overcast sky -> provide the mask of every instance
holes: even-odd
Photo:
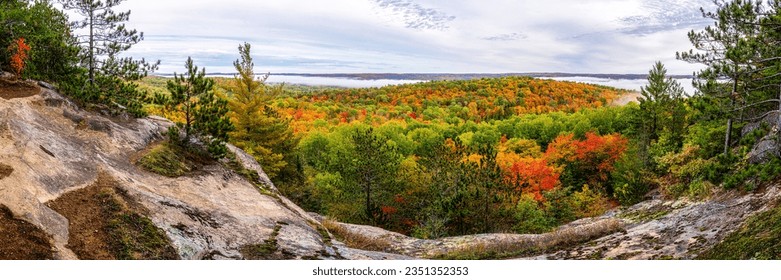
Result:
[[[198,66],[206,66],[208,72],[233,72],[232,62],[238,58],[238,45],[245,41],[251,43],[257,72],[336,73],[393,72],[438,73],[566,72],[575,73],[647,73],[654,61],[662,60],[672,74],[690,74],[701,67],[675,60],[675,52],[691,49],[686,34],[693,29],[700,30],[712,22],[702,18],[699,8],[713,9],[711,0],[431,0],[280,0],[268,1],[246,0],[197,0],[177,1],[127,0],[118,10],[132,10],[129,26],[145,33],[145,40],[131,49],[126,55],[163,60],[159,73],[182,72],[186,56],[192,56]]]

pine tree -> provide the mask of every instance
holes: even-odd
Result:
[[[684,91],[681,85],[675,80],[667,76],[667,71],[661,62],[656,62],[649,72],[648,78],[648,85],[641,88],[641,97],[638,98],[639,104],[639,110],[636,116],[639,127],[638,136],[640,140],[640,154],[643,158],[646,164],[648,164],[648,148],[654,142],[660,139],[660,136],[663,132],[669,139],[670,143],[672,149],[678,149],[682,144],[685,126],[685,113],[683,106]]]
[[[254,65],[250,52],[252,45],[245,43],[239,46],[240,60],[234,61],[234,66],[238,73],[232,83],[227,90],[233,95],[229,103],[231,120],[236,128],[230,135],[231,142],[251,155],[263,166],[264,170],[272,179],[276,179],[284,169],[293,168],[293,150],[297,143],[289,124],[289,120],[281,117],[269,104],[271,99],[282,91],[282,86],[271,88],[265,84],[268,74],[257,80],[254,71]]]
[[[350,178],[358,189],[363,193],[364,201],[364,217],[366,221],[374,225],[384,225],[384,218],[380,210],[380,203],[389,200],[388,198],[392,195],[397,184],[396,179],[398,169],[401,161],[401,157],[395,147],[387,144],[387,140],[375,134],[372,128],[362,131],[356,131],[351,137],[355,151],[351,167],[343,171],[347,175],[346,178]]]
[[[698,52],[690,51],[677,54],[678,59],[693,63],[700,63],[708,66],[696,75],[696,85],[705,96],[714,103],[715,107],[720,109],[720,113],[726,118],[727,124],[724,143],[724,154],[727,154],[732,143],[731,136],[735,120],[741,117],[741,110],[734,110],[744,99],[755,69],[752,62],[757,60],[756,54],[757,40],[759,29],[760,8],[755,1],[743,0],[728,1],[718,0],[714,2],[718,7],[717,12],[703,12],[703,16],[716,21],[713,26],[709,26],[699,32],[691,31],[688,35],[691,42]],[[722,83],[726,79],[730,83]]]
[[[184,66],[188,69],[186,76],[174,74],[174,80],[167,82],[167,89],[172,94],[166,105],[168,109],[183,115],[184,122],[178,122],[175,126],[179,128],[171,133],[173,137],[178,137],[178,129],[183,130],[184,136],[180,144],[190,145],[192,136],[196,136],[206,143],[213,156],[219,158],[225,154],[226,150],[224,144],[227,140],[227,135],[233,128],[227,116],[227,101],[215,95],[213,90],[214,80],[205,77],[205,69],[198,70],[189,56]]]
[[[113,9],[125,0],[61,0],[63,7],[79,14],[84,19],[71,23],[75,29],[87,29],[87,34],[77,36],[79,45],[82,46],[82,64],[87,70],[86,88],[74,89],[78,98],[88,102],[100,103],[115,109],[126,110],[132,114],[138,116],[144,115],[140,105],[145,96],[135,86],[123,84],[131,83],[144,77],[150,72],[156,70],[160,62],[150,63],[145,61],[119,57],[120,53],[129,49],[143,39],[143,34],[135,30],[127,29],[124,23],[129,20],[130,11],[117,13]]]

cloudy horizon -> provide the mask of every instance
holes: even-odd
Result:
[[[522,1],[498,0],[479,1],[389,0],[342,0],[328,1],[306,0],[271,1],[225,0],[217,4],[208,0],[173,1],[128,0],[115,10],[132,10],[129,26],[145,33],[145,40],[132,48],[124,55],[162,61],[159,73],[182,72],[185,59],[191,55],[197,65],[206,67],[207,72],[234,72],[232,62],[238,58],[238,44],[250,42],[257,72],[278,73],[508,73],[531,72],[604,73],[647,73],[655,60],[663,61],[671,74],[691,74],[702,66],[675,60],[675,52],[692,49],[686,35],[689,31],[702,29],[712,22],[702,18],[699,8],[714,9],[710,0],[687,1],[683,0],[580,0]]]

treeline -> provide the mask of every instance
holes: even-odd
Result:
[[[274,101],[274,105],[282,112],[293,117],[292,124],[296,132],[304,132],[329,126],[350,123],[355,121],[378,125],[391,120],[414,120],[427,122],[445,122],[453,124],[463,123],[467,121],[480,122],[506,118],[513,115],[526,114],[537,114],[557,111],[574,112],[584,108],[595,108],[610,104],[616,97],[627,91],[595,85],[535,79],[527,77],[505,77],[499,78],[458,81],[441,81],[373,88],[349,89],[334,89],[311,92],[287,91],[287,95]]]

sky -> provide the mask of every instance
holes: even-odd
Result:
[[[703,66],[675,60],[675,52],[692,49],[686,34],[692,30],[700,30],[713,23],[701,16],[700,7],[713,11],[713,3],[709,0],[368,0],[280,0],[268,1],[246,0],[196,0],[178,1],[126,0],[116,11],[132,10],[128,27],[144,32],[145,39],[124,54],[131,57],[162,61],[159,73],[182,72],[188,55],[209,72],[235,72],[231,63],[238,58],[238,46],[244,42],[251,43],[256,71],[276,73],[498,73],[521,72],[612,73],[647,73],[655,61],[663,61],[670,74],[691,74]]]

